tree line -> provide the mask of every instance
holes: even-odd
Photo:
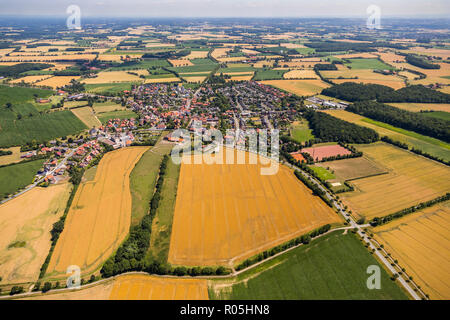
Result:
[[[347,143],[371,143],[379,140],[379,136],[377,132],[369,128],[363,127],[337,118],[325,113],[312,111],[305,112],[304,116],[309,122],[310,127],[315,137],[320,139],[324,142],[329,142],[333,141]]]
[[[372,226],[376,226],[384,224],[396,219],[400,218],[406,215],[416,212],[425,208],[430,207],[436,204],[450,200],[450,193],[447,193],[444,195],[436,198],[425,202],[422,202],[417,205],[412,206],[381,218],[380,217],[376,217],[371,220],[370,223]]]
[[[415,132],[442,140],[446,142],[450,142],[450,122],[446,120],[437,118],[427,117],[422,114],[408,111],[373,101],[364,101],[362,102],[357,102],[347,107],[347,111],[351,112],[379,121],[407,130],[413,131]]]
[[[351,102],[371,100],[376,100],[379,102],[398,102],[433,103],[450,103],[450,95],[445,93],[441,92],[419,85],[410,86],[395,90],[387,86],[375,84],[363,84],[350,82],[346,82],[341,84],[336,84],[329,88],[325,88],[321,93],[328,96],[333,97]]]
[[[410,149],[408,144],[398,141],[392,139],[386,136],[385,136],[381,138],[382,141],[412,152],[419,155],[444,164],[448,166],[450,165],[450,161],[448,161],[442,158],[435,156],[423,151],[420,149],[413,147]]]
[[[427,61],[417,56],[411,54],[407,54],[405,57],[405,60],[410,64],[414,66],[419,67],[425,69],[439,69],[442,67],[438,64],[435,64]]]

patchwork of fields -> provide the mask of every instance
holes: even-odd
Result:
[[[169,262],[178,265],[218,265],[241,261],[255,254],[329,223],[337,223],[341,221],[338,215],[319,198],[314,196],[286,167],[281,165],[277,174],[264,176],[260,174],[261,164],[253,165],[246,160],[247,165],[229,164],[214,164],[208,165],[182,164],[180,173],[169,254]]]

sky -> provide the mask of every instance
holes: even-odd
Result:
[[[382,17],[406,17],[429,18],[435,17],[448,18],[450,14],[450,0],[0,0],[0,15],[62,16],[67,16],[66,11],[69,5],[76,5],[80,7],[82,16],[89,17],[103,16],[108,17],[239,17],[367,17],[367,8],[371,5],[376,5],[380,7]]]

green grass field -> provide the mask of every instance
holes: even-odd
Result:
[[[329,171],[325,168],[316,166],[309,166],[316,174],[320,179],[324,181],[336,178],[334,174]]]
[[[347,59],[351,62],[345,64],[353,69],[371,69],[386,70],[390,70],[394,69],[394,68],[384,63],[377,59],[368,59],[360,58],[362,59],[355,58],[357,59]]]
[[[252,79],[256,81],[269,80],[274,80],[283,79],[283,75],[288,71],[286,70],[278,70],[262,69],[258,69],[255,74],[254,78]]]
[[[23,188],[32,183],[33,179],[37,172],[43,165],[44,159],[32,161],[20,163],[8,166],[0,167],[0,200],[10,194],[14,193],[20,189]]]
[[[15,107],[11,110],[0,111],[0,147],[4,147],[21,145],[34,140],[38,142],[44,142],[59,137],[76,134],[87,128],[72,112],[68,110],[39,114],[31,104],[26,105],[22,105],[20,109]],[[33,109],[36,113],[31,112]],[[17,118],[21,115],[20,119]]]
[[[152,261],[157,261],[161,263],[167,263],[170,243],[171,234],[176,198],[176,193],[180,171],[180,165],[175,164],[169,160],[167,165],[167,169],[161,193],[161,199],[153,221],[149,251],[149,255]]]
[[[337,231],[331,234],[312,241],[309,245],[299,247],[277,257],[255,268],[241,274],[232,280],[220,280],[212,281],[209,290],[210,299],[253,300],[271,299],[280,300],[344,299],[353,300],[379,299],[392,300],[407,299],[406,294],[390,279],[388,275],[375,259],[351,232],[343,236],[342,231]],[[381,290],[368,290],[366,283],[369,276],[366,272],[367,268],[372,265],[380,266],[381,276]]]
[[[141,158],[133,170],[130,175],[130,187],[132,198],[132,217],[131,224],[134,225],[139,224],[144,215],[148,214],[149,210],[149,204],[156,182],[156,178],[163,155],[169,153],[172,147],[172,144],[167,144],[157,143],[155,146],[143,154]]]
[[[301,143],[313,139],[314,137],[311,130],[308,125],[308,121],[304,119],[300,121],[296,122],[291,125],[290,133],[292,138],[298,142]]]
[[[421,113],[425,116],[450,121],[450,112],[439,111],[435,111],[433,112],[427,112]]]
[[[114,119],[126,119],[135,118],[135,120],[138,116],[135,112],[128,110],[117,110],[119,111],[115,111],[100,113],[97,114],[97,117],[102,124],[103,124],[109,121],[107,120]]]

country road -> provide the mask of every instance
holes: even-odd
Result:
[[[356,223],[353,217],[345,211],[341,205],[334,199],[327,189],[326,189],[313,177],[299,168],[288,163],[285,163],[290,167],[299,171],[303,176],[308,178],[315,184],[323,191],[324,191],[327,198],[332,201],[333,204],[338,210],[345,220],[347,220],[352,228],[356,228],[358,234],[369,247],[370,249],[374,250],[374,252],[379,259],[392,274],[398,274],[396,270],[380,251],[378,251],[376,247],[371,240],[366,236],[364,231],[362,228],[368,225],[363,226]],[[399,276],[396,281],[399,281],[400,283],[411,296],[416,300],[422,300],[406,280]]]
[[[3,204],[11,200],[16,198],[21,195],[31,190],[42,182],[47,176],[52,175],[57,170],[61,168],[67,161],[70,157],[72,157],[76,149],[74,147],[68,155],[66,155],[62,161],[56,165],[56,167],[51,170],[43,177],[32,184],[28,186],[23,190],[4,200],[0,201],[0,204]]]

